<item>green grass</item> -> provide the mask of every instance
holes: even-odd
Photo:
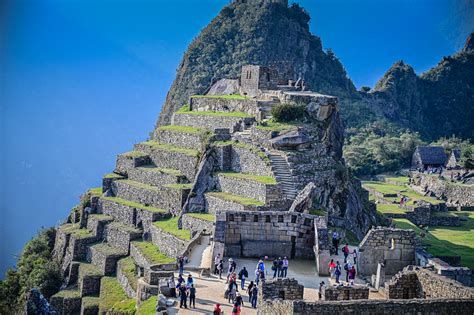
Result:
[[[208,221],[213,222],[215,221],[215,216],[214,214],[204,213],[187,213],[184,215],[191,217]]]
[[[159,130],[168,131],[182,133],[195,134],[199,134],[204,131],[201,130],[201,129],[188,126],[172,125],[165,125],[167,126],[162,126],[157,129]]]
[[[115,228],[122,231],[130,233],[138,233],[142,232],[140,230],[136,228],[117,221],[117,222],[114,221],[108,225],[108,227],[113,228]]]
[[[184,105],[174,114],[184,114],[200,116],[205,116],[226,117],[248,118],[254,117],[253,116],[243,112],[222,112],[200,111],[191,111],[189,105]]]
[[[234,195],[229,193],[223,192],[209,192],[205,194],[207,195],[225,200],[234,202],[247,206],[264,206],[264,203],[260,201],[250,198],[238,195]]]
[[[111,220],[113,220],[113,217],[108,215],[102,214],[90,214],[88,217],[88,219],[94,219],[98,221]]]
[[[405,214],[407,210],[400,208],[398,204],[377,204],[377,211],[381,213],[382,214]]]
[[[176,146],[169,144],[158,143],[158,142],[153,140],[149,140],[141,143],[140,144],[149,146],[153,149],[161,150],[170,152],[179,153],[189,156],[194,157],[198,157],[200,153],[198,150],[189,149]]]
[[[297,128],[297,124],[292,123],[288,123],[276,122],[272,120],[267,120],[269,121],[264,121],[257,125],[256,128],[260,130],[267,131],[281,132],[286,131],[292,130]]]
[[[85,228],[81,229],[79,223],[67,223],[69,224],[64,224],[60,226],[59,225],[59,230],[66,233],[69,233],[75,237],[75,238],[80,239],[94,236],[93,232],[92,232]]]
[[[261,176],[250,174],[245,173],[229,172],[221,172],[217,174],[221,174],[230,177],[246,180],[255,181],[264,184],[272,185],[276,185],[277,183],[275,178],[270,176]]]
[[[142,166],[136,168],[139,169],[146,171],[162,173],[175,176],[183,176],[182,172],[180,170],[168,168],[159,168],[152,166]]]
[[[79,268],[79,278],[83,278],[85,276],[92,276],[90,277],[97,276],[101,276],[103,275],[101,271],[94,265],[87,263],[80,263]]]
[[[181,239],[186,240],[190,240],[191,238],[191,234],[189,230],[181,229],[178,228],[178,217],[173,217],[171,218],[157,221],[153,223],[155,226]]]
[[[131,243],[139,249],[139,250],[151,264],[171,264],[176,262],[177,261],[173,258],[168,256],[160,251],[158,247],[152,243],[143,241],[134,241]]]
[[[100,296],[99,301],[99,313],[109,313],[120,312],[123,314],[135,314],[135,307],[136,303],[134,299],[130,299],[126,294],[120,285],[115,278],[111,277],[103,277],[101,280]]]
[[[99,252],[105,254],[103,255],[112,256],[118,256],[127,254],[123,250],[113,247],[106,243],[97,243],[97,244],[90,246],[97,250]]]
[[[409,177],[403,176],[391,176],[389,177],[385,177],[385,180],[395,182],[402,184],[408,184],[409,182]]]
[[[465,219],[467,221],[461,221],[461,226],[457,227],[443,227],[439,226],[429,228],[428,232],[423,240],[423,244],[427,246],[427,251],[436,256],[461,256],[461,265],[474,269],[474,212],[461,211],[459,212],[453,212],[453,214]],[[419,236],[421,229],[406,219],[393,219],[396,226],[400,228],[411,229],[415,230]]]
[[[162,186],[164,187],[174,189],[182,190],[187,189],[191,189],[193,184],[187,183],[189,184],[167,184]]]
[[[122,154],[121,154],[122,156],[136,158],[142,157],[146,157],[148,155],[144,153],[139,151],[130,151]]]
[[[70,298],[74,298],[81,297],[80,291],[77,289],[69,290],[69,289],[67,290],[62,290],[55,294],[54,296],[57,297]]]
[[[137,279],[136,268],[135,263],[132,257],[128,256],[130,257],[123,258],[118,261],[118,263],[120,267],[122,272],[125,276],[130,284],[130,285],[136,292],[137,286]]]
[[[389,184],[382,182],[365,182],[364,181],[363,186],[374,190],[383,194],[398,194],[400,191],[405,189],[406,188],[401,186],[390,184]]]
[[[147,206],[144,205],[136,202],[131,201],[117,197],[102,197],[103,199],[118,203],[122,205],[123,205],[144,210],[151,212],[158,213],[167,213],[167,211],[163,209]]]
[[[224,146],[231,145],[237,147],[246,149],[253,153],[262,159],[262,160],[268,164],[270,163],[270,159],[266,156],[264,152],[263,152],[258,148],[252,145],[245,143],[237,141],[231,140],[228,140],[224,141],[217,141],[213,143],[216,146]]]
[[[321,209],[311,209],[309,212],[309,214],[319,216],[324,216],[328,213],[327,212]]]
[[[93,195],[102,195],[103,191],[102,193],[102,187],[95,187],[97,188],[92,188],[88,190],[89,193]]]
[[[84,307],[84,309],[87,309],[92,307],[100,305],[99,304],[99,299],[98,297],[90,296],[86,296],[82,297],[82,304]]]
[[[136,315],[152,315],[156,313],[157,296],[153,296],[148,299],[144,301],[143,300],[139,306],[139,308],[137,311]]]
[[[103,178],[108,179],[115,179],[122,178],[124,177],[120,175],[115,173],[109,173],[103,176],[105,177]]]
[[[384,182],[375,182],[371,181],[369,182],[364,182],[363,186],[368,189],[372,189],[381,193],[385,195],[390,194],[399,194],[405,196],[409,198],[407,205],[411,206],[415,205],[415,201],[422,200],[430,203],[434,205],[445,202],[429,196],[424,196],[419,194],[410,188],[402,184],[400,185],[389,184]],[[398,202],[399,198],[395,197],[383,197],[388,201],[394,201]]]
[[[230,95],[194,95],[190,97],[193,98],[209,98],[233,100],[249,100],[250,98],[246,96],[244,96],[237,94],[232,94]]]

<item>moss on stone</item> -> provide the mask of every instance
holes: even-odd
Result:
[[[99,221],[113,220],[113,217],[108,215],[102,214],[90,214],[88,217],[89,220],[92,219]]]
[[[124,177],[120,175],[112,172],[113,173],[109,173],[105,175],[104,176],[105,179],[116,179]]]
[[[157,297],[155,296],[153,296],[148,299],[144,301],[139,305],[139,309],[137,311],[136,315],[146,315],[155,314],[156,312]]]
[[[201,129],[189,126],[172,125],[168,125],[166,126],[162,126],[157,129],[160,130],[173,132],[182,133],[195,134],[199,134],[203,131]]]
[[[153,140],[149,140],[141,143],[140,144],[149,146],[153,149],[161,150],[166,151],[184,154],[185,155],[193,157],[198,157],[200,153],[198,150],[188,149],[189,148],[184,148],[169,144],[164,144]]]
[[[62,290],[55,294],[54,297],[69,298],[80,298],[81,296],[81,294],[79,290],[77,289],[65,289],[67,290]]]
[[[233,140],[228,140],[224,141],[217,141],[212,143],[216,146],[224,146],[231,145],[237,147],[246,149],[253,153],[259,157],[268,164],[270,161],[269,157],[263,152],[258,148],[252,145],[246,143]]]
[[[152,243],[143,241],[132,241],[132,244],[137,247],[137,248],[144,257],[152,264],[170,264],[176,262],[175,258],[169,257],[165,254],[161,252],[157,246]]]
[[[221,172],[217,174],[221,174],[225,176],[230,177],[246,180],[255,181],[263,184],[272,185],[276,185],[277,183],[275,178],[270,176],[262,176],[244,173],[230,172]]]
[[[97,188],[92,188],[88,190],[88,194],[89,193],[93,195],[100,195],[98,196],[102,195],[103,191],[102,193],[102,187],[95,187]]]
[[[136,292],[137,286],[137,278],[135,262],[131,256],[128,257],[124,258],[123,258],[117,263],[121,266],[121,271],[125,276],[130,284],[130,285]]]
[[[169,233],[181,239],[186,240],[190,240],[191,238],[191,234],[189,230],[181,229],[178,228],[178,222],[179,218],[177,217],[173,217],[171,218],[165,219],[154,222],[153,224],[165,232]]]
[[[128,254],[123,250],[115,247],[113,247],[106,243],[98,243],[89,247],[93,248],[99,252],[105,254],[103,255],[112,256],[120,256]]]
[[[111,277],[103,277],[101,280],[100,296],[99,301],[99,314],[108,313],[115,314],[113,313],[130,314],[135,314],[135,309],[136,303],[134,299],[130,299],[126,294],[123,289],[115,278]]]
[[[187,213],[184,215],[191,217],[199,219],[208,221],[213,222],[215,221],[215,216],[214,214],[204,213]]]
[[[92,308],[94,307],[98,307],[99,303],[99,297],[91,296],[86,296],[82,297],[82,304],[84,309]]]
[[[125,224],[121,222],[116,221],[111,223],[107,226],[110,228],[115,228],[115,229],[129,233],[141,233],[141,230],[140,230],[136,228]]]
[[[328,213],[325,210],[321,209],[311,209],[310,211],[309,209],[309,214],[319,216],[324,216]]]
[[[117,197],[102,197],[103,199],[111,201],[122,205],[140,209],[156,213],[167,213],[167,211],[163,209],[147,206],[144,205],[133,201],[131,201]]]
[[[234,195],[229,193],[223,192],[209,192],[205,194],[207,195],[229,201],[238,203],[242,205],[249,206],[263,206],[264,204],[263,202],[250,198],[238,195]]]
[[[69,233],[75,237],[75,238],[80,239],[94,236],[93,232],[89,231],[88,229],[84,228],[81,229],[79,223],[67,223],[69,224],[64,224],[58,227],[59,230],[65,233]]]
[[[101,271],[94,265],[87,263],[80,263],[79,268],[79,277],[80,279],[84,278],[84,276],[98,277],[103,275]]]
[[[188,107],[178,111],[174,114],[183,114],[199,116],[205,116],[222,117],[226,117],[245,118],[252,118],[253,116],[243,112],[233,111],[235,112],[223,112],[203,111],[190,111]]]
[[[281,132],[285,131],[289,131],[297,128],[297,124],[292,123],[288,123],[276,122],[272,120],[268,120],[260,123],[254,128],[256,128],[260,130],[267,131]]]
[[[136,158],[142,157],[146,157],[148,155],[144,153],[139,151],[128,151],[130,152],[123,153],[122,156]]]

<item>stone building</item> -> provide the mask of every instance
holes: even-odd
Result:
[[[459,149],[453,149],[446,163],[446,168],[451,169],[457,169],[462,167],[461,164],[461,150]]]
[[[242,67],[242,71],[240,79],[241,90],[243,95],[254,97],[262,93],[263,90],[276,90],[279,78],[277,70],[273,68],[258,66],[254,66],[251,65]]]
[[[415,169],[421,169],[425,170],[430,167],[434,167],[435,168],[440,167],[444,167],[447,159],[446,154],[443,147],[439,146],[417,146],[413,154],[412,158],[412,162],[411,166]]]

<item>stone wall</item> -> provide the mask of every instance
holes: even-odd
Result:
[[[307,214],[295,213],[286,213],[275,211],[220,211],[216,213],[216,225],[215,240],[226,243],[225,256],[261,257],[266,255],[271,257],[280,256],[286,256],[290,258],[297,258],[314,259],[314,220],[315,216]]]
[[[315,233],[315,241],[314,252],[316,261],[316,265],[317,271],[319,276],[328,276],[329,274],[328,265],[331,259],[330,254],[330,248],[328,231],[327,224],[327,217],[317,217],[314,219]]]
[[[192,149],[200,151],[202,150],[202,146],[203,134],[199,133],[172,130],[160,129],[156,129],[153,136],[155,140],[156,140],[160,143],[165,143],[185,148]]]
[[[474,300],[474,288],[466,287],[460,283],[437,274],[427,269],[419,268],[412,268],[416,274],[423,291],[423,297],[428,298],[435,298],[458,299],[469,299]]]
[[[190,230],[191,232],[191,236],[204,231],[208,234],[209,234],[213,233],[214,229],[214,222],[190,216],[186,214],[183,214],[182,219],[182,225],[183,229]]]
[[[262,176],[274,176],[269,160],[265,161],[259,156],[255,153],[251,151],[247,148],[233,145],[231,155],[231,166],[230,170],[235,172],[239,172],[257,175]]]
[[[412,271],[405,270],[398,273],[389,281],[385,283],[385,287],[387,294],[388,299],[409,299],[422,298],[423,294],[421,286],[416,273]]]
[[[277,185],[268,184],[264,184],[260,182],[255,181],[242,178],[238,178],[230,176],[223,174],[218,174],[217,179],[217,186],[218,190],[234,194],[248,197],[253,199],[258,200],[264,203],[268,203],[275,202],[281,199],[281,191]]]
[[[168,233],[157,227],[152,225],[150,230],[151,234],[152,243],[159,247],[160,251],[170,257],[177,257],[183,254],[187,249],[189,241],[183,240],[169,233]]]
[[[251,126],[255,122],[255,118],[225,117],[227,116],[213,116],[197,115],[182,113],[174,113],[171,124],[174,125],[189,126],[193,127],[212,131],[216,128],[222,128],[229,129],[232,133],[234,132],[241,131]]]
[[[205,97],[191,97],[189,102],[191,111],[200,111],[223,112],[243,112],[256,117],[260,117],[260,112],[257,100],[253,99],[231,99],[227,98]]]
[[[263,281],[259,284],[259,294],[258,298],[259,302],[267,300],[273,300],[277,299],[288,300],[297,300],[303,298],[304,286],[299,284],[297,280],[290,278],[277,278]]]
[[[98,213],[103,213],[101,214],[109,215],[118,221],[124,224],[132,226],[136,226],[137,220],[137,216],[136,209],[132,207],[123,205],[104,198],[100,198],[98,204]]]
[[[164,172],[162,172],[155,168],[142,167],[138,167],[128,171],[128,178],[132,180],[138,181],[142,183],[155,186],[159,186],[169,184],[174,184],[187,183],[189,182],[184,175],[177,175],[171,174]]]
[[[117,156],[116,163],[116,167],[114,171],[115,172],[119,174],[126,175],[127,175],[128,171],[129,170],[135,167],[137,167],[150,164],[151,161],[149,156],[145,154],[135,155],[133,155],[128,152],[129,153],[120,154]]]
[[[323,292],[323,296],[324,300],[329,301],[355,300],[368,299],[369,297],[369,289],[367,286],[358,285],[354,286],[335,286],[327,287]]]
[[[80,312],[81,308],[81,299],[80,295],[76,296],[71,296],[53,295],[50,299],[50,304],[51,308],[59,314],[62,315],[70,314],[74,314]]]
[[[131,241],[142,237],[142,232],[139,230],[125,226],[122,224],[114,222],[108,225],[106,229],[107,231],[107,242],[112,246],[120,249],[127,253],[129,252],[129,246]]]
[[[122,259],[117,262],[117,272],[116,276],[117,280],[129,298],[136,298],[136,292],[132,285],[122,270],[124,267],[122,263]]]
[[[223,199],[213,196],[209,194],[205,194],[205,209],[208,213],[212,214],[216,214],[217,211],[255,211],[259,208],[253,205],[243,205],[239,203]]]
[[[370,230],[360,244],[359,249],[360,256],[359,261],[359,273],[363,275],[369,275],[376,274],[378,264],[381,263],[385,265],[385,271],[387,275],[393,275],[402,270],[405,266],[414,264],[415,259],[416,233],[412,230],[408,230],[378,227]]]

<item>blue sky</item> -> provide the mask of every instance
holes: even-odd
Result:
[[[88,188],[100,186],[101,176],[113,169],[116,154],[129,150],[135,142],[145,139],[153,127],[182,55],[189,43],[228,1],[218,0],[96,0],[29,0],[7,1],[0,3],[0,142],[1,147],[0,162],[0,275],[13,264],[24,243],[41,227],[59,224],[78,201],[79,195]],[[436,0],[297,0],[311,15],[311,30],[321,37],[325,48],[331,48],[340,59],[357,87],[373,84],[397,60],[402,59],[413,66],[418,73],[427,70],[444,56],[452,54],[460,48],[469,31],[473,30],[473,10],[468,1]]]

